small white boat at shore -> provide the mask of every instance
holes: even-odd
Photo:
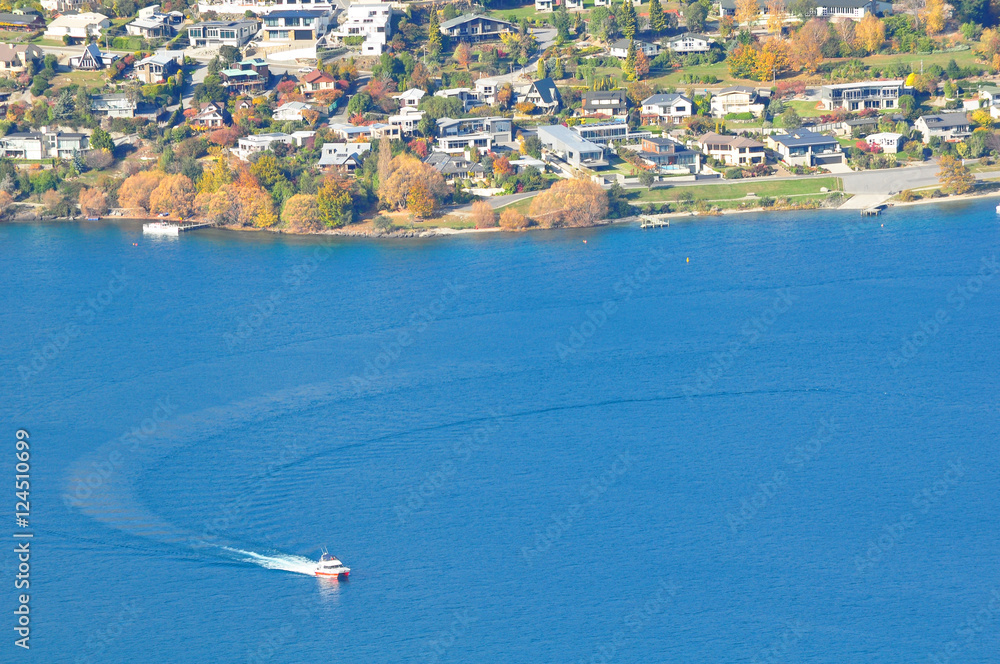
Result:
[[[179,225],[166,222],[151,222],[143,224],[143,234],[164,235],[168,235],[175,236],[179,235],[180,229]]]
[[[317,565],[314,572],[316,576],[335,577],[342,575],[347,577],[351,569],[343,565],[341,561],[334,556],[327,553],[324,547],[323,553]]]
[[[999,215],[1000,213],[1000,205],[997,205],[996,207],[996,211]]]

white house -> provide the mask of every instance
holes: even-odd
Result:
[[[763,112],[764,106],[759,100],[756,89],[746,86],[732,86],[720,90],[711,100],[711,112],[714,117],[722,118],[731,113],[751,113],[758,116]]]
[[[541,12],[553,11],[553,0],[535,0],[534,5],[536,11]]]
[[[405,108],[409,107],[416,108],[426,93],[425,91],[417,88],[412,88],[400,93],[392,95],[392,98],[397,99],[400,108]]]
[[[629,50],[630,40],[622,38],[618,40],[611,45],[609,49],[609,55],[620,58],[626,58]],[[638,40],[634,40],[637,52],[641,50],[649,58],[655,57],[659,52],[659,45]]]
[[[833,18],[847,18],[855,20],[861,20],[867,13],[876,14],[876,0],[817,0],[816,5],[816,14],[818,17]]]
[[[348,5],[346,19],[337,30],[328,33],[342,40],[347,37],[365,37],[360,49],[363,55],[380,55],[384,50],[391,36],[391,19],[393,11],[390,3],[361,3]]]
[[[680,54],[703,53],[708,52],[715,41],[713,38],[703,34],[691,33],[685,33],[669,39],[667,43],[668,48],[673,51]]]
[[[313,105],[308,103],[296,101],[292,101],[281,104],[273,113],[273,119],[280,121],[304,121],[303,112],[311,110],[315,110]]]
[[[642,121],[660,124],[675,124],[685,118],[693,115],[694,104],[692,100],[681,94],[675,93],[671,94],[656,94],[643,100],[640,113]]]
[[[318,164],[321,168],[330,167],[350,171],[360,166],[364,155],[370,151],[371,143],[356,143],[324,143],[321,149],[321,154]]]
[[[971,135],[972,127],[965,112],[953,112],[919,117],[914,124],[914,128],[921,132],[923,143],[928,144],[933,136],[949,142],[957,142]]]
[[[111,22],[106,15],[90,12],[71,15],[63,14],[49,24],[44,34],[48,37],[59,39],[67,35],[72,38],[85,39],[91,36],[99,36],[102,30],[111,26]]]
[[[57,131],[51,131],[45,127],[36,132],[12,133],[0,138],[0,156],[15,159],[31,159],[38,160],[51,158],[72,159],[76,154],[89,149],[88,135],[80,133],[65,133]]]
[[[904,141],[903,134],[888,132],[871,134],[864,139],[869,145],[878,145],[886,153],[894,154],[899,152]]]
[[[400,109],[398,114],[390,116],[386,121],[391,125],[398,126],[402,134],[407,135],[413,132],[424,115],[425,111],[416,109],[415,107],[407,106]]]
[[[475,91],[469,88],[450,88],[435,92],[434,96],[446,98],[455,98],[461,101],[463,105],[463,111],[467,113],[470,109],[482,104]]]
[[[301,146],[306,144],[315,137],[316,131],[298,131],[291,134],[276,132],[250,135],[239,139],[237,146],[232,152],[243,161],[248,161],[251,155],[271,149],[278,143]]]

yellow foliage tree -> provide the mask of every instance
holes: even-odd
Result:
[[[856,33],[860,47],[868,53],[875,53],[881,48],[885,41],[885,24],[873,14],[869,13],[857,24]]]
[[[287,200],[281,213],[281,220],[290,227],[298,229],[311,229],[317,226],[319,219],[319,211],[315,195],[297,194]]]
[[[829,36],[827,23],[819,19],[812,19],[807,22],[793,35],[791,52],[793,63],[798,70],[810,73],[815,72],[823,60],[822,49]]]
[[[98,188],[83,188],[79,193],[79,202],[82,213],[87,217],[94,217],[104,215],[108,210],[108,202],[106,194]]]
[[[922,13],[925,24],[925,30],[928,35],[935,35],[939,33],[944,29],[945,21],[945,4],[944,0],[926,0],[925,6]]]
[[[760,81],[766,81],[771,80],[790,68],[790,61],[787,42],[779,38],[771,38],[763,42],[761,48],[756,54],[754,70],[754,78]]]
[[[521,213],[513,209],[506,209],[500,214],[499,224],[500,228],[505,231],[518,231],[525,230],[528,226],[528,219]]]
[[[966,193],[972,189],[975,183],[975,177],[962,162],[963,161],[950,156],[946,155],[941,157],[939,162],[940,170],[938,175],[942,185],[942,189],[948,193],[957,194],[962,194]]]
[[[487,201],[480,200],[472,205],[471,216],[476,228],[491,228],[496,226],[496,215],[491,205]]]
[[[768,0],[766,5],[767,9],[767,18],[766,29],[772,34],[778,35],[782,30],[784,23],[786,9],[783,0]]]
[[[384,182],[380,182],[378,193],[381,203],[387,208],[402,208],[406,206],[410,190],[418,183],[422,183],[430,195],[434,197],[444,197],[449,191],[442,175],[433,168],[410,155],[401,154],[392,159],[389,177]]]
[[[756,22],[760,12],[760,7],[759,0],[736,0],[736,4],[735,17],[738,24],[749,26]]]

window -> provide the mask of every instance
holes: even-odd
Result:
[[[220,30],[219,35],[221,39],[236,39],[236,34],[235,30]]]

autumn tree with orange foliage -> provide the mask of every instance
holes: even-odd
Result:
[[[150,212],[150,195],[158,187],[162,173],[156,171],[141,171],[127,178],[122,184],[118,193],[120,207],[133,210],[138,210],[146,212]]]
[[[195,206],[203,215],[216,222],[228,225],[264,228],[274,225],[278,220],[272,197],[260,185],[250,172],[243,166],[234,180],[222,185],[215,191],[204,191],[195,198]]]
[[[507,209],[502,212],[499,219],[499,227],[505,231],[518,231],[525,230],[529,224],[528,219],[522,214],[516,210],[512,209]]]
[[[389,177],[379,185],[378,194],[381,203],[388,209],[401,209],[407,205],[407,198],[411,190],[416,184],[421,183],[432,197],[444,197],[449,193],[449,189],[441,173],[411,155],[401,154],[392,159]]]
[[[768,32],[774,35],[780,34],[783,28],[786,11],[784,0],[768,0],[766,4],[767,10],[767,18],[766,27]]]
[[[95,188],[84,188],[79,192],[78,199],[82,213],[87,217],[95,217],[103,215],[109,210],[107,195],[99,189]]]
[[[459,66],[469,70],[472,57],[472,53],[470,45],[466,42],[462,42],[455,48],[454,59]]]
[[[195,188],[194,183],[186,176],[181,174],[165,175],[160,181],[156,189],[152,191],[149,197],[150,211],[154,213],[166,213],[183,219],[191,216],[194,212]]]
[[[528,215],[543,227],[579,227],[592,225],[607,217],[608,205],[607,194],[601,186],[590,180],[580,178],[558,181],[548,190],[541,193],[534,198]]]
[[[437,200],[427,187],[424,182],[418,182],[411,187],[406,200],[407,210],[419,218],[427,218],[432,216],[437,207]]]
[[[829,37],[827,23],[820,19],[811,19],[803,25],[792,37],[791,57],[794,67],[800,71],[813,73],[817,70],[823,59],[822,49]]]
[[[491,228],[497,225],[495,212],[490,204],[483,200],[473,203],[471,211],[471,216],[476,228]]]

